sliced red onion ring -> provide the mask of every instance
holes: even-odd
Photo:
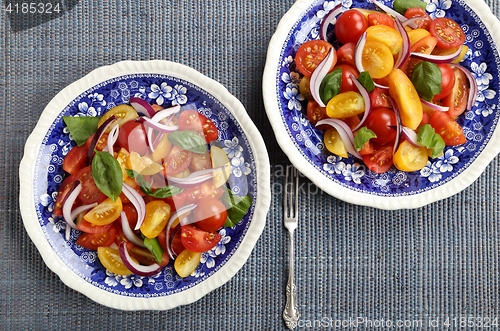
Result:
[[[148,127],[164,133],[176,131],[178,130],[178,126],[176,124],[175,126],[167,125],[157,122],[149,118],[143,118],[144,120],[144,125]]]
[[[73,186],[68,193],[63,202],[62,212],[63,216],[64,219],[69,226],[74,229],[77,229],[77,227],[73,220],[71,211],[74,203],[75,201],[82,189],[82,185],[79,180],[76,180],[73,185]]]
[[[472,74],[471,72],[461,65],[457,64],[454,64],[454,67],[456,67],[462,71],[464,73],[468,80],[470,85],[468,99],[466,108],[467,110],[471,110],[476,102],[479,91],[479,90],[476,79],[475,78]]]
[[[152,106],[146,101],[140,98],[136,97],[131,97],[129,100],[130,105],[141,115],[145,116],[148,118],[150,118],[154,116],[156,112]]]
[[[311,76],[310,83],[310,88],[311,94],[316,102],[318,103],[320,107],[326,107],[325,103],[321,99],[319,91],[321,83],[324,78],[328,73],[332,65],[335,60],[335,50],[332,46],[329,51],[326,57],[324,58],[313,72]]]
[[[412,27],[413,26],[417,26],[418,28],[418,22],[425,18],[426,17],[415,17],[411,18],[405,20],[407,21],[399,21],[401,22],[403,26],[408,26]]]
[[[320,38],[324,40],[327,40],[327,31],[330,24],[335,24],[336,22],[336,16],[340,13],[342,12],[342,5],[343,4],[339,3],[327,14],[325,16],[322,21],[320,25]]]
[[[378,83],[374,82],[374,85],[379,88],[387,90],[388,88],[389,90],[389,87],[384,85],[382,85]]]
[[[401,137],[402,126],[402,122],[401,118],[400,111],[395,101],[392,97],[388,97],[389,102],[391,105],[396,117],[396,135],[394,144],[393,149],[393,154],[397,151]]]
[[[167,221],[166,230],[166,245],[167,251],[169,255],[172,259],[174,259],[176,255],[171,248],[171,246],[170,242],[171,238],[170,234],[172,225],[176,219],[185,214],[189,212],[190,212],[198,206],[195,204],[189,204],[178,209],[171,215],[168,222]]]
[[[362,159],[361,155],[357,151],[354,146],[354,137],[353,133],[350,128],[346,123],[341,120],[332,118],[327,118],[329,119],[324,119],[317,122],[316,126],[326,124],[331,126],[337,130],[344,144],[347,151],[352,155],[360,159]]]
[[[186,177],[180,177],[168,176],[167,179],[168,183],[182,188],[186,188],[195,187],[212,178],[213,178],[215,169],[224,168],[223,166],[216,168],[212,168],[195,171]]]
[[[354,75],[350,74],[349,75],[349,76],[351,80],[355,85],[359,91],[362,96],[364,101],[365,107],[362,119],[354,129],[352,129],[353,132],[357,130],[363,126],[367,119],[371,109],[371,99],[368,91],[358,80]]]
[[[112,115],[98,127],[97,131],[95,132],[90,145],[89,148],[86,161],[87,165],[90,165],[92,161],[93,156],[95,152],[95,147],[97,143],[107,129],[116,119],[117,118],[113,115]]]
[[[421,98],[420,100],[422,104],[432,109],[433,110],[437,111],[446,112],[449,110],[449,107],[443,106],[438,105]]]
[[[354,57],[356,68],[359,71],[357,72],[361,72],[365,71],[362,62],[362,55],[364,47],[366,43],[366,36],[367,36],[366,32],[364,32],[359,39],[356,46],[355,51],[355,59]]]
[[[378,7],[388,14],[392,16],[398,20],[402,22],[406,22],[408,19],[403,15],[399,13],[393,9],[380,2],[376,0],[373,0],[373,3]],[[419,26],[415,23],[409,22],[410,23],[406,24],[412,28],[416,28]]]
[[[407,127],[403,126],[402,127],[402,135],[413,145],[418,147],[422,147],[423,145],[418,142],[417,139],[417,133],[413,130]]]
[[[120,257],[127,268],[132,272],[137,275],[146,277],[151,276],[157,274],[161,270],[161,266],[155,263],[151,265],[145,266],[139,264],[132,259],[128,252],[126,246],[126,242],[122,242],[119,246]]]
[[[107,148],[106,146],[108,152],[113,155],[113,151],[114,145],[116,142],[118,138],[119,132],[119,126],[117,123],[111,130],[108,136],[107,144]]]
[[[76,219],[79,214],[83,212],[85,212],[93,208],[99,204],[96,201],[95,203],[84,205],[77,207],[71,211],[71,218],[72,220]]]
[[[410,40],[407,31],[399,20],[395,20],[395,25],[398,32],[399,32],[403,39],[402,46],[398,54],[398,56],[394,65],[395,68],[400,68],[406,61],[410,55]]]
[[[136,209],[138,213],[138,220],[136,226],[134,230],[139,230],[143,222],[145,217],[146,207],[144,200],[140,194],[134,189],[132,187],[125,183],[123,183],[122,190],[126,197],[129,199]]]
[[[461,52],[461,47],[459,47],[454,53],[445,55],[438,55],[428,54],[417,52],[411,52],[410,56],[420,59],[428,61],[435,63],[448,63],[456,59],[460,56]]]
[[[173,115],[179,112],[181,108],[180,105],[176,105],[162,110],[156,113],[151,119],[158,122],[161,120]]]
[[[123,210],[120,214],[121,218],[121,224],[123,232],[126,238],[136,245],[141,247],[145,247],[144,242],[144,240],[143,240],[136,235],[131,228],[127,218],[126,214]]]

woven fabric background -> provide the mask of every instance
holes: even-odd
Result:
[[[3,10],[0,15],[0,147],[2,176],[0,182],[0,330],[285,330],[281,315],[285,300],[284,291],[287,275],[287,235],[282,224],[282,197],[278,191],[283,180],[282,167],[289,163],[277,145],[262,102],[261,82],[268,43],[280,19],[293,4],[294,0],[199,0],[195,1],[92,0],[62,2],[66,11],[57,17],[12,16]],[[68,288],[46,266],[23,226],[18,203],[19,190],[18,169],[23,153],[24,144],[45,106],[62,88],[98,67],[129,59],[134,60],[165,59],[188,65],[222,84],[242,102],[266,141],[271,161],[271,183],[274,194],[265,229],[247,263],[228,283],[194,303],[167,311],[126,312],[107,308]],[[422,321],[422,324],[406,325],[407,329],[458,329],[462,317],[499,317],[500,205],[499,184],[500,161],[497,157],[475,183],[455,196],[416,210],[385,211],[348,204],[320,192],[305,177],[302,182],[310,194],[301,196],[300,226],[296,233],[296,279],[302,324],[299,329],[336,329],[328,324],[330,320],[347,320],[361,317],[374,321],[390,320]],[[500,8],[497,0],[486,0],[498,18]],[[352,326],[345,329],[366,330],[387,328]],[[440,320],[441,327],[435,328],[428,321]],[[445,328],[441,323],[450,317],[451,327]],[[309,327],[306,321],[317,323]]]

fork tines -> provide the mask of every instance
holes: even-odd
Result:
[[[287,166],[286,169],[285,186],[284,193],[285,191],[284,202],[284,210],[286,218],[296,218],[298,214],[298,194],[299,174],[298,170],[292,166]]]

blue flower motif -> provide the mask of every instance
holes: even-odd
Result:
[[[187,100],[187,95],[186,97],[187,89],[187,88],[181,85],[177,84],[171,92],[171,96],[167,99],[172,100],[172,105],[181,105],[186,104]]]
[[[329,155],[327,158],[327,163],[324,163],[323,165],[323,169],[329,173],[329,174],[340,173],[338,170],[337,163],[341,161],[342,159],[341,157],[334,155]]]
[[[93,94],[89,94],[88,97],[90,100],[92,105],[96,104],[101,106],[105,106],[106,104],[106,100],[104,100],[104,96],[103,94],[95,93],[91,93]]]
[[[285,67],[289,67],[291,63],[292,65],[294,62],[294,58],[290,55],[288,56],[283,59],[282,66]]]
[[[242,153],[243,149],[242,146],[239,145],[239,141],[238,137],[234,136],[232,140],[224,140],[224,145],[223,149],[229,158],[231,159],[235,157],[240,157]]]
[[[361,183],[361,179],[364,175],[365,173],[362,167],[357,163],[353,163],[355,164],[344,164],[342,171],[342,175],[343,175],[345,180],[349,181],[353,181],[354,183],[359,184]]]
[[[227,235],[226,234],[226,229],[222,229],[218,232],[221,236],[220,240],[215,247],[208,251],[203,253],[202,254],[200,261],[201,264],[205,264],[207,268],[213,268],[215,265],[215,258],[220,255],[225,253],[226,249],[225,245],[229,243],[231,241],[231,237]],[[196,274],[200,274],[199,272]]]
[[[47,210],[50,212],[54,211],[53,210],[54,203],[57,197],[57,192],[54,192],[50,195],[46,193],[41,195],[40,198],[41,204],[45,207],[47,207]]]
[[[451,0],[428,0],[428,3],[426,8],[432,18],[440,17],[444,17],[446,14],[446,10],[450,9],[452,2]]]
[[[435,163],[431,163],[431,161],[428,161],[425,167],[422,169],[420,171],[421,176],[426,177],[427,177],[430,182],[435,182],[439,181],[442,177],[442,175],[438,167],[437,168]]]
[[[295,87],[299,84],[301,79],[299,73],[291,71],[290,73],[284,72],[282,75],[282,81],[288,85],[286,86]]]
[[[94,117],[98,115],[96,109],[92,106],[88,106],[90,105],[86,102],[82,102],[78,104],[79,115]]]
[[[496,109],[496,104],[493,104],[481,103],[480,106],[475,109],[475,113],[478,115],[483,115],[481,116],[486,117],[494,113]]]
[[[319,10],[316,14],[316,15],[318,18],[319,19],[323,19],[335,6],[338,2],[339,1],[325,1],[323,5],[323,9]]]
[[[137,287],[142,287],[144,283],[143,281],[144,277],[133,274],[131,274],[131,275],[123,277],[120,281],[120,284],[124,286],[126,289],[130,289],[132,286]]]
[[[152,84],[150,88],[151,90],[152,91],[148,94],[148,98],[155,99],[157,104],[160,105],[164,104],[165,99],[170,100],[172,100],[172,87],[168,86],[167,82],[162,82],[159,87],[157,84]]]
[[[450,172],[454,171],[453,170],[453,164],[459,163],[459,159],[456,155],[455,157],[453,150],[450,149],[445,152],[443,156],[439,157],[439,160],[438,160],[435,165],[437,169],[438,168],[441,173]]]
[[[476,81],[478,85],[484,85],[488,86],[493,77],[491,74],[486,72],[487,68],[487,64],[483,62],[479,66],[477,63],[473,62],[470,67],[472,72],[474,73],[476,77]]]
[[[106,269],[106,274],[107,276],[104,281],[106,284],[112,287],[113,287],[117,286],[119,282],[121,277],[107,270]]]
[[[246,163],[243,157],[235,157],[231,159],[232,171],[233,175],[238,178],[239,178],[244,175],[249,175],[251,172],[250,164],[247,161]]]
[[[487,85],[478,85],[478,89],[477,102],[483,102],[486,100],[484,99],[492,100],[496,95],[496,91],[488,89],[489,86]]]
[[[291,84],[285,88],[284,96],[288,101],[288,108],[293,111],[294,110],[301,111],[302,107],[301,101],[305,100],[303,96],[299,93],[299,90],[297,86]]]

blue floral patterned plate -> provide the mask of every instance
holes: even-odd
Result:
[[[128,61],[97,69],[63,90],[47,105],[38,123],[26,143],[24,156],[20,166],[20,203],[25,228],[40,252],[46,264],[70,287],[107,306],[127,310],[152,309],[161,310],[192,302],[228,281],[242,266],[249,256],[265,225],[265,219],[270,203],[269,160],[263,139],[240,102],[218,83],[192,69],[182,65],[165,61],[132,62]],[[150,277],[132,276],[119,276],[106,271],[99,262],[96,252],[85,249],[75,243],[80,233],[73,229],[69,241],[65,240],[65,221],[52,215],[54,201],[64,175],[62,164],[64,157],[75,144],[65,127],[61,116],[100,116],[113,106],[127,102],[131,96],[138,96],[161,105],[195,105],[197,109],[212,120],[219,129],[219,137],[216,143],[224,149],[231,161],[232,172],[229,178],[233,194],[250,195],[253,201],[249,212],[237,226],[220,230],[222,238],[217,247],[202,255],[201,265],[189,277],[181,278],[173,271],[173,261],[159,273]]]
[[[345,159],[328,153],[322,144],[322,134],[308,122],[305,114],[306,104],[298,89],[300,77],[293,60],[299,46],[307,40],[317,39],[321,19],[336,5],[340,2],[345,9],[352,8],[377,9],[371,1],[349,0],[335,1],[313,0],[298,0],[281,20],[270,43],[263,79],[263,93],[266,110],[279,144],[294,165],[324,191],[347,202],[385,209],[416,208],[450,196],[464,189],[480,176],[488,164],[500,151],[500,140],[498,126],[499,114],[498,110],[500,85],[499,68],[500,59],[497,46],[500,42],[500,24],[483,1],[471,0],[461,1],[441,0],[427,0],[427,11],[433,17],[447,16],[456,20],[466,32],[466,44],[469,50],[462,64],[472,72],[479,86],[479,94],[473,109],[460,116],[458,120],[463,127],[468,143],[452,148],[446,148],[443,156],[432,160],[420,171],[410,173],[399,171],[393,167],[389,172],[380,175],[372,172],[359,160],[353,157]],[[392,7],[392,0],[379,0],[387,5]]]

